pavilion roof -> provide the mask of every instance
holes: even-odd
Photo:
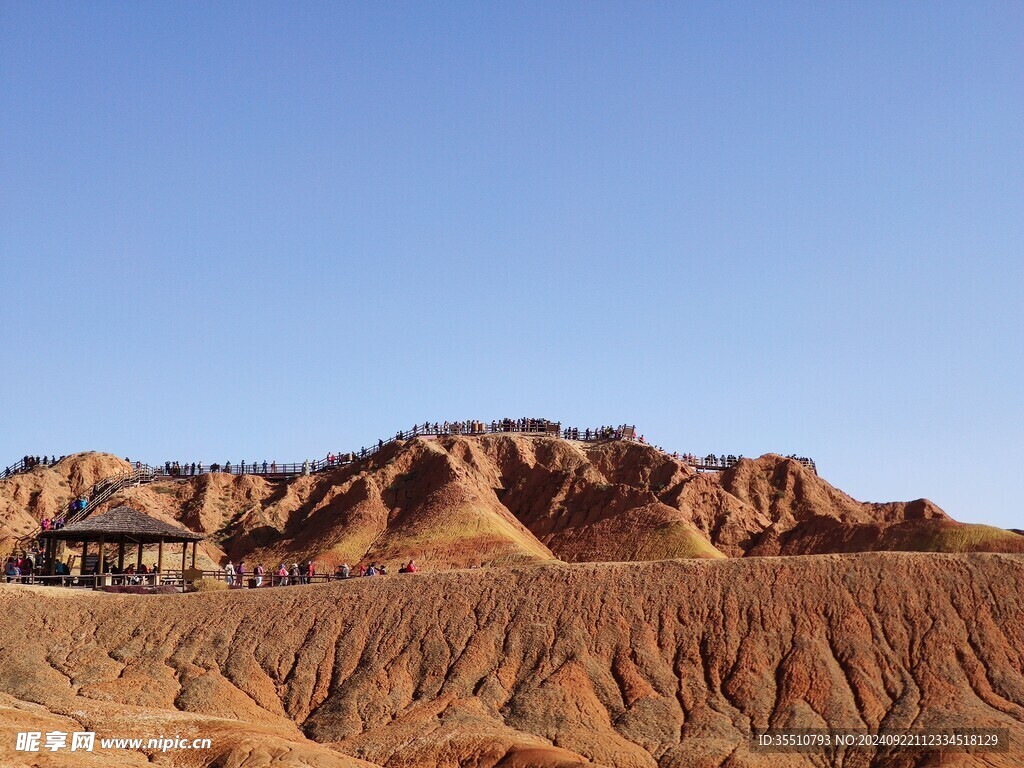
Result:
[[[204,535],[164,522],[126,506],[119,506],[104,513],[91,516],[81,521],[68,525],[61,529],[48,531],[43,536],[60,540],[95,541],[102,537],[112,541],[123,537],[145,543],[153,543],[161,540],[168,542],[196,541],[204,539]]]

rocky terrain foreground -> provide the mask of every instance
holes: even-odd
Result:
[[[164,596],[112,595],[13,585],[0,587],[5,629],[0,635],[0,766],[163,766],[241,768],[384,766],[546,767],[592,764],[617,768],[680,768],[692,766],[1021,766],[1024,760],[1024,559],[1016,554],[869,554],[587,564],[548,563],[363,579],[316,586]],[[750,750],[750,728],[825,727],[1004,727],[1011,732],[1011,751],[999,754],[762,754]],[[210,751],[27,754],[14,752],[14,731],[91,730],[102,736],[194,735],[213,739]]]

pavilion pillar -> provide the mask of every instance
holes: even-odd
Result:
[[[192,569],[196,569],[197,542],[193,541],[192,543],[191,564]]]
[[[125,572],[124,571],[125,543],[125,540],[123,534],[119,542],[118,555],[118,568],[121,573]]]
[[[97,573],[101,575],[104,573],[105,538],[104,536],[101,536],[98,543],[99,549],[99,553],[97,569]]]
[[[188,547],[188,542],[183,540],[182,545],[182,553],[181,570],[184,579],[184,572],[186,568],[187,551]]]
[[[136,565],[136,570],[137,572],[141,570],[143,555],[143,544],[140,540],[138,543],[138,549]]]
[[[154,579],[154,585],[159,586],[163,570],[162,560],[163,556],[163,538],[160,538],[158,544],[157,573]]]
[[[83,539],[82,546],[82,560],[80,566],[80,576],[86,576],[86,565],[88,550],[88,541]]]
[[[56,567],[56,561],[57,541],[53,538],[47,538],[47,573],[51,576],[55,575]]]

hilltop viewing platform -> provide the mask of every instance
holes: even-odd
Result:
[[[354,451],[330,452],[324,458],[285,462],[273,460],[205,463],[201,461],[166,461],[161,465],[151,465],[136,461],[132,472],[104,480],[96,492],[107,490],[115,483],[126,484],[157,479],[192,477],[213,472],[241,475],[249,474],[275,478],[285,478],[322,472],[364,460],[392,443],[419,438],[432,438],[444,436],[478,436],[502,434],[557,438],[578,442],[593,443],[618,440],[647,445],[699,471],[721,471],[734,466],[744,456],[670,452],[659,446],[650,445],[634,425],[585,427],[563,427],[562,423],[540,418],[506,419],[487,422],[479,420],[424,422]],[[26,455],[0,472],[0,479],[30,470],[36,466],[52,466],[66,457]],[[815,461],[805,456],[787,455],[813,471],[817,472]]]

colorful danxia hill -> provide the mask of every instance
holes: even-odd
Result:
[[[155,474],[109,454],[82,453],[0,478],[0,543],[6,559],[30,549],[43,521],[66,515],[73,499],[88,497],[87,520],[121,505],[200,534],[196,565],[207,572],[243,559],[250,568],[313,561],[319,574],[368,563],[387,564],[389,575],[283,587],[242,588],[185,594],[122,594],[21,583],[0,585],[6,631],[0,634],[0,766],[160,766],[254,768],[295,766],[654,767],[715,766],[1024,766],[1024,535],[955,521],[927,499],[880,503],[859,502],[826,482],[808,462],[771,454],[708,471],[633,439],[572,440],[555,434],[489,433],[482,434],[404,435],[366,454],[286,472]],[[947,731],[996,728],[1009,739],[1002,751],[861,748],[792,752],[761,751],[750,734],[765,730],[822,729]],[[160,751],[146,746],[74,752],[16,750],[17,733],[94,732],[99,736],[210,738],[210,749]],[[415,574],[395,573],[410,558],[421,566]]]

